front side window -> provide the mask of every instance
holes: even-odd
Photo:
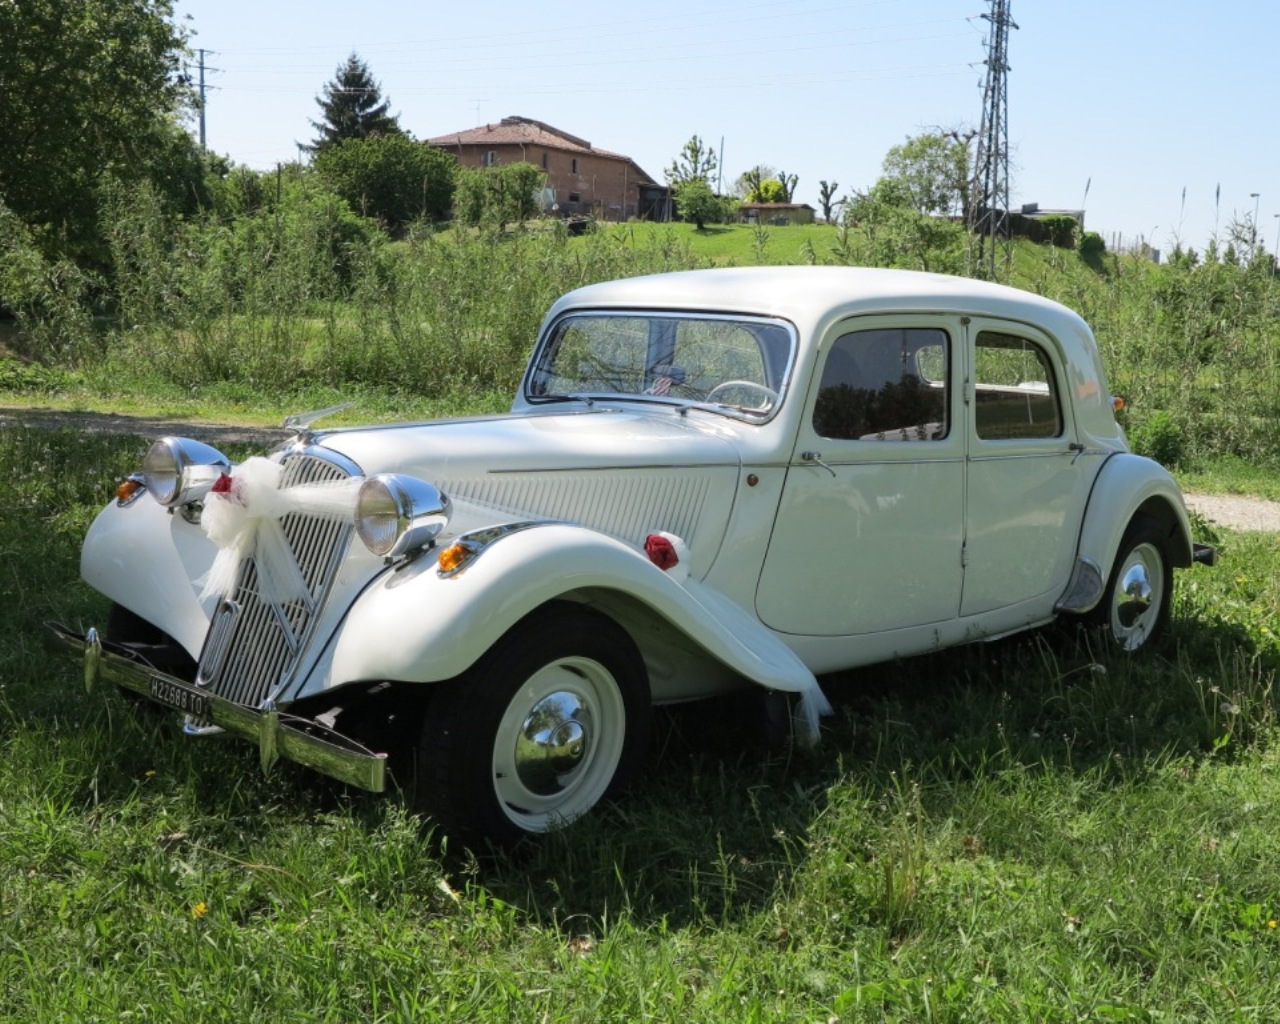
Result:
[[[814,430],[823,437],[868,441],[937,441],[949,433],[947,396],[950,361],[950,340],[946,331],[936,328],[908,327],[855,331],[839,336],[831,347],[824,362],[813,419]]]
[[[975,396],[974,419],[977,436],[985,440],[1051,438],[1060,436],[1064,427],[1051,363],[1045,351],[1036,343],[1015,335],[992,331],[981,331],[976,340],[974,372]]]
[[[629,397],[669,401],[675,399],[705,404],[752,417],[770,416],[781,400],[792,359],[793,334],[789,327],[779,322],[708,317],[637,314],[579,314],[566,317],[556,324],[537,356],[526,387],[526,395],[533,402],[568,397]]]

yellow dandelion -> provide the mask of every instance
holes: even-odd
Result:
[[[1278,927],[1278,923],[1276,919],[1270,919],[1267,923],[1268,929],[1275,929]]]
[[[203,901],[198,901],[191,909],[192,918],[199,919],[206,915],[209,909],[207,904]]]

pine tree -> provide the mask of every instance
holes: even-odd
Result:
[[[373,77],[367,65],[353,52],[344,64],[338,67],[333,80],[325,84],[322,95],[315,98],[323,114],[322,120],[309,122],[320,133],[308,149],[312,152],[319,152],[346,139],[398,134],[403,134],[396,117],[388,114],[390,100],[382,98],[380,85]]]

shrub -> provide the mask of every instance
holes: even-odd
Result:
[[[1181,464],[1187,453],[1187,440],[1182,426],[1167,412],[1159,410],[1132,429],[1129,436],[1130,444],[1134,451],[1158,462],[1168,468],[1174,468]]]
[[[399,134],[345,140],[322,149],[315,157],[314,167],[324,182],[358,214],[380,220],[394,234],[400,234],[408,223],[420,219],[432,221],[443,220],[452,203],[458,162],[452,155]]]
[[[1085,231],[1081,236],[1077,248],[1081,256],[1087,259],[1099,257],[1106,252],[1105,242],[1099,232]]]
[[[1036,239],[1046,241],[1058,248],[1071,248],[1075,245],[1076,235],[1079,225],[1077,219],[1068,215],[1054,214],[1039,219],[1038,223],[1041,229],[1041,236]]]

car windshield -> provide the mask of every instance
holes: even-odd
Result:
[[[570,314],[556,323],[544,343],[526,381],[526,397],[533,402],[572,398],[622,398],[640,400],[692,402],[754,418],[770,417],[782,400],[792,360],[793,330],[781,322],[760,319],[641,313]]]

